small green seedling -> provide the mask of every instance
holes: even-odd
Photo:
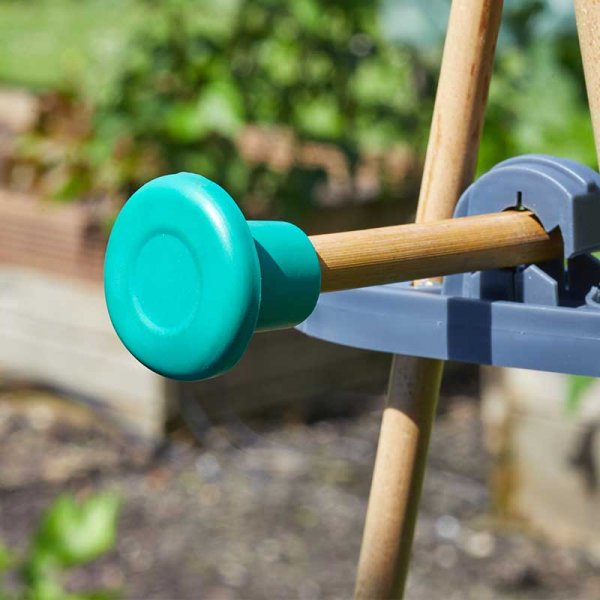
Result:
[[[45,510],[31,538],[28,550],[21,557],[0,541],[0,600],[111,600],[120,596],[115,590],[101,590],[73,593],[67,592],[64,588],[69,569],[92,562],[112,549],[115,543],[119,508],[119,500],[115,493],[102,493],[79,502],[71,495],[61,495]],[[17,585],[9,587],[4,581],[11,570],[17,575]]]

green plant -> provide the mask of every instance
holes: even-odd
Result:
[[[115,493],[105,493],[92,496],[80,502],[70,495],[61,495],[44,511],[24,556],[19,556],[0,542],[0,575],[4,577],[11,570],[18,574],[20,585],[16,590],[5,585],[0,587],[0,600],[106,600],[118,597],[114,591],[106,590],[78,593],[69,593],[64,588],[64,581],[69,569],[91,562],[110,550],[115,543],[119,501]]]
[[[307,165],[293,159],[278,165],[256,157],[242,156],[238,141],[246,126],[255,124],[268,131],[292,132],[294,148],[303,142],[327,144],[339,150],[352,174],[362,153],[405,144],[418,145],[424,137],[431,96],[430,90],[412,83],[419,78],[408,53],[382,37],[378,23],[378,2],[335,0],[241,0],[223,4],[220,19],[207,22],[197,18],[197,2],[174,0],[159,3],[145,0],[158,17],[148,19],[121,67],[121,71],[95,112],[92,135],[75,160],[88,165],[93,186],[110,192],[117,190],[128,193],[156,174],[181,170],[200,172],[222,184],[248,207],[253,197],[280,202],[261,209],[284,214],[304,209],[326,177],[321,165]]]
[[[566,401],[566,405],[565,405],[567,413],[571,415],[575,414],[579,407],[586,391],[596,380],[596,378],[578,375],[568,375],[568,388]]]
[[[143,7],[144,16],[126,51],[112,58],[109,78],[101,64],[86,65],[82,86],[75,97],[92,105],[90,127],[74,139],[62,153],[48,152],[46,131],[23,151],[37,156],[51,174],[46,191],[67,199],[98,196],[124,197],[155,175],[182,170],[200,172],[226,186],[250,216],[287,215],[304,210],[320,193],[331,172],[321,162],[297,160],[303,144],[321,143],[337,151],[336,165],[351,175],[360,171],[361,160],[371,152],[391,156],[394,146],[410,146],[417,155],[424,150],[445,32],[449,1],[389,0],[221,0],[128,0],[129,7]],[[531,152],[548,152],[596,164],[571,0],[506,0],[479,161],[480,173],[508,156]],[[267,144],[284,150],[273,150],[273,161],[252,150],[243,152],[239,142],[251,125],[269,134]],[[399,189],[384,170],[380,168],[381,198],[394,198]],[[290,141],[288,149],[270,139]]]

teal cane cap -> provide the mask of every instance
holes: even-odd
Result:
[[[194,380],[216,376],[234,366],[242,356],[255,330],[277,329],[294,326],[308,317],[315,307],[319,295],[321,275],[319,261],[314,248],[305,233],[290,223],[270,221],[248,223],[232,198],[218,185],[199,175],[182,173],[161,177],[146,184],[127,201],[113,227],[106,252],[104,278],[106,302],[113,326],[125,346],[139,361],[156,372],[175,379]]]
[[[319,297],[321,282],[321,271],[318,257],[314,248],[306,234],[296,226],[290,223],[279,221],[249,221],[248,225],[254,240],[261,271],[261,303],[256,327],[258,331],[281,329],[294,326],[302,322],[313,312]]]
[[[168,377],[185,380],[203,379],[220,374],[236,364],[245,350],[256,326],[260,304],[260,269],[253,239],[243,214],[233,200],[220,186],[201,176],[187,173],[159,177],[143,186],[125,204],[113,227],[106,252],[104,278],[106,302],[112,323],[124,345],[138,360],[151,369]]]

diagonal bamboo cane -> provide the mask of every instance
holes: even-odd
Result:
[[[355,597],[359,599],[378,599],[401,598],[404,592],[432,422],[434,418],[444,362],[428,359],[394,357],[387,399],[383,417],[358,569]],[[453,0],[449,21],[418,207],[417,222],[423,223],[450,218],[460,194],[473,179],[503,2],[499,0]]]
[[[600,0],[574,0],[576,19],[585,77],[588,99],[592,122],[597,156],[600,165]]]

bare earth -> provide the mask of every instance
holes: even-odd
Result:
[[[382,398],[363,398],[364,411],[353,417],[255,423],[234,422],[205,429],[197,444],[180,426],[161,447],[149,447],[104,424],[81,409],[66,408],[57,398],[39,391],[3,391],[0,404],[0,534],[9,545],[23,547],[41,509],[65,488],[83,496],[97,489],[118,489],[123,500],[118,547],[106,558],[73,574],[72,588],[119,587],[124,598],[173,600],[206,599],[350,598],[375,450]],[[576,549],[553,546],[514,530],[501,529],[487,514],[486,461],[473,382],[457,383],[442,398],[424,489],[407,599],[437,599],[600,599],[600,556]]]

